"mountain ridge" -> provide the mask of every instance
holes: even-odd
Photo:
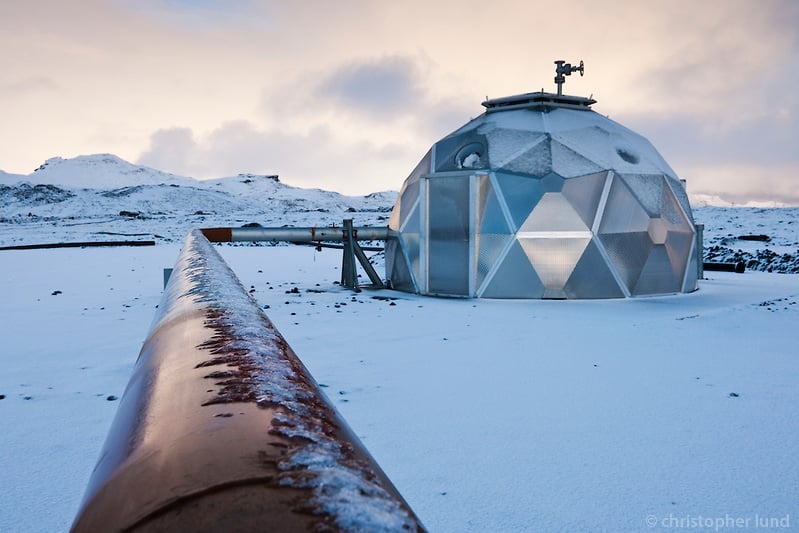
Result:
[[[28,176],[0,173],[0,245],[28,244],[34,242],[105,239],[107,234],[150,234],[160,242],[170,242],[182,239],[186,232],[195,227],[230,226],[255,223],[266,226],[313,226],[341,224],[343,219],[351,218],[359,225],[385,226],[397,195],[394,191],[377,192],[364,196],[347,196],[331,191],[298,188],[282,183],[276,175],[243,174],[207,180],[179,176],[132,164],[112,154],[97,154],[69,159],[51,158]],[[20,232],[21,226],[29,231]]]
[[[260,174],[246,173],[209,179],[202,179],[174,174],[143,165],[133,164],[113,154],[107,153],[79,155],[72,158],[53,157],[48,159],[28,175],[10,173],[0,170],[0,185],[10,186],[25,183],[33,185],[53,185],[63,189],[95,189],[99,190],[114,189],[144,185],[176,185],[201,188],[224,187],[228,184],[240,182],[247,184],[258,181],[267,180],[276,184],[280,184],[280,188],[301,191],[314,191],[330,193],[346,198],[372,198],[376,196],[396,196],[396,191],[378,191],[362,196],[348,196],[336,192],[315,188],[299,188],[281,182],[277,174]],[[242,189],[233,185],[231,189]]]

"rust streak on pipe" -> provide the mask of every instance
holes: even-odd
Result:
[[[118,531],[424,531],[417,517],[318,387],[296,355],[201,232],[190,232],[171,276],[149,334],[142,349],[71,531],[75,532]]]

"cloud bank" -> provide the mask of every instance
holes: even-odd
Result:
[[[797,104],[793,95],[799,91],[799,4],[793,0],[733,0],[633,2],[610,0],[600,8],[587,0],[566,0],[562,3],[498,0],[486,11],[484,2],[377,2],[346,0],[332,4],[319,2],[143,0],[87,0],[79,5],[46,0],[0,4],[0,85],[5,119],[0,124],[0,169],[26,174],[48,157],[109,152],[172,172],[208,177],[246,172],[279,173],[286,182],[361,193],[397,187],[433,142],[482,112],[482,99],[540,89],[553,90],[553,60],[586,61],[586,76],[568,78],[565,92],[596,97],[595,109],[649,138],[679,174],[688,180],[690,190],[731,198],[797,202],[792,180],[799,169],[799,154],[791,145],[797,137]]]

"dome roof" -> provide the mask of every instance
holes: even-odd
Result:
[[[647,139],[612,120],[589,109],[593,99],[537,92],[485,101],[482,105],[487,108],[485,112],[435,144],[434,172],[470,168],[491,168],[541,175],[551,171],[567,178],[605,170],[612,170],[623,173],[657,173],[677,176]],[[478,151],[479,161],[474,157],[467,161],[469,149],[463,150],[466,145]]]

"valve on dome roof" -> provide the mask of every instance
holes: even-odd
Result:
[[[556,76],[554,80],[557,85],[557,94],[562,96],[562,86],[565,81],[565,76],[571,75],[574,72],[579,72],[582,78],[584,74],[584,64],[581,59],[579,66],[574,66],[562,60],[557,60],[554,62],[556,65]]]

